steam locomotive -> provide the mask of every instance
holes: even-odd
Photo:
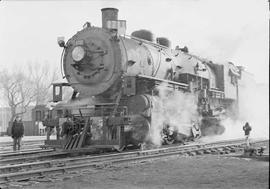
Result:
[[[193,102],[196,106],[196,116],[189,120],[180,121],[171,125],[170,116],[165,117],[160,125],[158,132],[160,143],[167,144],[192,140],[201,136],[222,134],[225,128],[220,124],[223,117],[237,115],[238,89],[238,83],[241,79],[243,67],[237,66],[230,62],[219,64],[199,57],[189,53],[187,47],[171,49],[169,40],[162,37],[158,38],[154,41],[151,32],[143,30],[133,32],[131,36],[125,34],[126,20],[118,20],[118,9],[112,8],[102,8],[102,27],[94,27],[88,22],[71,38],[66,43],[63,38],[58,38],[58,45],[63,48],[61,60],[63,72],[63,76],[68,82],[53,83],[53,99],[54,105],[49,108],[43,123],[47,128],[48,137],[44,144],[69,150],[88,148],[109,148],[121,150],[130,145],[137,146],[151,141],[157,117],[154,116],[155,108],[155,100],[160,101],[170,100],[171,96],[177,93],[194,96]],[[64,87],[72,87],[73,91],[72,97],[68,102],[64,102],[62,98]],[[50,131],[55,127],[58,135],[56,140],[50,139]],[[60,137],[61,129],[66,132],[64,138]],[[176,111],[180,107],[174,106],[172,111]],[[180,131],[182,127],[187,128],[185,132]],[[63,125],[69,127],[64,129]],[[180,100],[185,101],[186,97]]]

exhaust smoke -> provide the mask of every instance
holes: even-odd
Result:
[[[221,135],[206,137],[203,138],[199,141],[206,142],[220,140],[224,140],[240,138],[244,138],[244,134],[243,127],[246,122],[249,122],[252,128],[250,135],[251,138],[269,138],[269,89],[267,85],[260,85],[250,83],[244,86],[240,86],[239,93],[239,115],[237,119],[227,118],[220,123],[225,127],[225,132]]]
[[[158,95],[153,97],[152,102],[152,122],[149,136],[151,141],[156,145],[161,145],[162,140],[161,135],[162,130],[164,125],[167,124],[175,130],[184,135],[190,136],[191,132],[191,123],[198,121],[199,117],[197,110],[197,97],[189,93],[185,93],[178,91],[168,91],[166,84],[166,82],[157,87]]]

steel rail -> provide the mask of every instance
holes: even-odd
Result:
[[[39,154],[30,154],[25,156],[19,157],[10,158],[4,159],[0,159],[0,165],[13,164],[19,164],[25,162],[37,161],[38,160],[54,158],[58,156],[59,157],[72,153],[70,152],[62,152],[51,151],[53,152],[48,152],[46,153],[42,152]]]
[[[32,145],[26,146],[24,145],[22,146],[20,151],[24,151],[32,149],[42,149],[42,144],[35,144],[37,145]],[[9,153],[14,152],[12,148],[14,147],[12,146],[8,146],[3,148],[0,147],[0,155],[5,153]]]
[[[22,140],[22,144],[31,144],[40,143],[44,143],[44,140]],[[11,144],[9,145],[13,145],[13,141],[6,141],[4,142],[0,142],[0,146],[4,145],[5,146]]]
[[[21,144],[21,148],[25,149],[29,148],[28,149],[33,147],[37,147],[41,148],[42,145],[44,145],[44,143],[35,143],[31,144]],[[3,151],[7,152],[10,151],[8,152],[12,152],[12,150],[13,144],[8,145],[2,146],[0,144],[0,148],[1,152],[5,152]]]
[[[44,141],[36,141],[32,142],[34,141],[29,142],[31,141],[27,142],[23,141],[21,144],[21,149],[26,149],[39,148],[40,150],[41,146],[42,145],[44,144]],[[0,143],[0,153],[1,151],[0,156],[3,152],[4,153],[14,152],[12,151],[13,143],[6,142],[4,143]]]
[[[0,153],[0,159],[6,158],[7,157],[18,156],[22,156],[30,154],[34,154],[48,152],[56,151],[53,149],[44,149],[34,148],[36,149],[31,149],[18,151],[14,152],[6,152]]]

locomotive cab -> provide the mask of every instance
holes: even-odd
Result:
[[[63,100],[63,87],[70,87],[70,84],[65,82],[66,83],[53,83],[53,102],[58,102]],[[75,94],[75,91],[74,92]]]

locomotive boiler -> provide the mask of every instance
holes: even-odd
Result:
[[[220,123],[221,116],[229,116],[230,112],[235,115],[237,110],[238,90],[238,81],[241,77],[241,67],[237,67],[232,63],[217,64],[189,53],[187,47],[171,49],[169,41],[165,38],[159,38],[155,41],[150,32],[144,30],[136,31],[130,36],[125,34],[126,20],[118,20],[118,9],[105,7],[102,11],[102,27],[93,27],[88,21],[82,29],[66,42],[60,37],[58,41],[59,46],[63,47],[62,60],[63,77],[67,79],[67,83],[57,83],[53,84],[54,102],[56,103],[44,123],[48,128],[59,127],[70,117],[72,130],[65,139],[47,140],[46,145],[58,145],[66,149],[72,149],[92,147],[105,148],[112,148],[120,150],[129,145],[137,146],[151,139],[151,128],[154,127],[153,114],[154,105],[153,99],[160,96],[158,87],[162,85],[168,95],[177,92],[196,96],[197,118],[184,123],[179,122],[177,128],[181,128],[181,124],[186,125],[190,128],[190,133],[181,133],[179,129],[172,128],[168,119],[161,130],[161,142],[169,144],[181,140],[192,139],[196,137],[193,127],[200,131],[200,136],[216,134],[220,134],[225,130]],[[72,98],[67,102],[62,101],[63,86],[70,86],[73,90]]]

